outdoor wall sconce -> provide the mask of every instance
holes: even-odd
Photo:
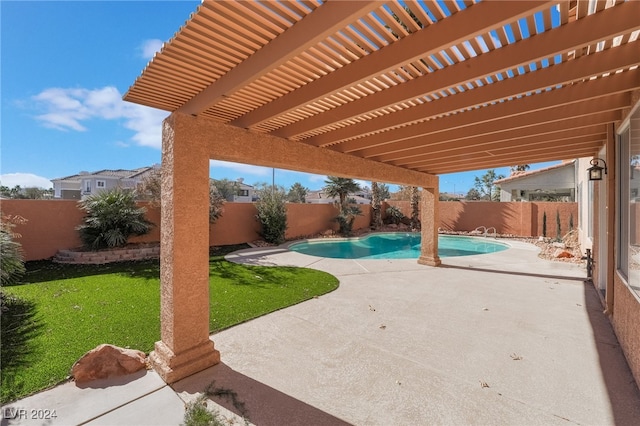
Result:
[[[603,170],[605,175],[607,174],[607,167],[606,163],[603,159],[597,158],[593,158],[595,159],[590,160],[591,167],[587,169],[588,175],[590,181],[597,181],[602,180],[603,176]],[[604,164],[604,168],[599,166],[599,160]]]

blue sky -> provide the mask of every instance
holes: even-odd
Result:
[[[160,163],[161,122],[169,113],[121,101],[122,96],[162,44],[171,37],[196,9],[200,1],[58,1],[0,0],[0,48],[1,74],[0,78],[1,108],[0,183],[10,187],[17,185],[51,187],[50,179],[71,175],[83,170],[130,169]],[[244,178],[245,183],[272,182],[273,171],[269,168],[212,161],[211,177],[233,179]],[[484,174],[485,170],[440,176],[440,192],[466,193],[473,185],[474,177]],[[287,188],[297,181],[312,190],[322,188],[326,177],[275,169],[275,183]],[[509,168],[498,168],[496,173],[509,175]],[[553,163],[531,165],[533,170]]]

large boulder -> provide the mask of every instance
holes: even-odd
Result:
[[[103,379],[122,376],[134,373],[146,367],[146,357],[143,352],[136,350],[123,348],[108,344],[102,344],[88,352],[75,363],[72,368],[72,373],[77,383],[81,383],[99,379]]]

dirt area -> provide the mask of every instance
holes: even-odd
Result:
[[[540,248],[539,257],[547,260],[579,264],[587,262],[582,259],[583,254],[578,242],[578,235],[576,231],[571,231],[560,240],[540,237],[534,238],[519,237],[511,235],[503,235],[497,234],[496,238],[501,239],[514,240],[526,242],[533,244]],[[411,231],[409,227],[400,223],[399,225],[384,225],[378,232],[407,232]],[[323,238],[336,238],[341,236],[330,230],[328,230],[323,233],[296,238],[296,240],[300,239]],[[441,234],[452,235],[459,235],[482,236],[482,233],[466,232],[447,232],[445,231]],[[273,246],[263,240],[256,240],[249,244],[255,247]],[[360,236],[373,232],[367,228],[355,231],[353,236]]]

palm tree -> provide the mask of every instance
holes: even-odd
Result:
[[[347,236],[351,234],[351,230],[356,217],[362,213],[358,206],[349,206],[347,198],[348,194],[356,192],[360,190],[359,186],[353,179],[347,178],[342,178],[334,176],[328,176],[328,179],[324,181],[327,184],[324,188],[325,193],[330,197],[339,197],[339,203],[338,205],[339,213],[335,219],[339,224],[340,228],[338,232],[343,235]]]
[[[324,188],[325,193],[330,197],[339,197],[339,205],[341,210],[345,210],[347,206],[347,198],[348,194],[357,192],[362,188],[352,179],[333,176],[328,176],[325,181],[326,185]]]
[[[411,186],[411,230],[417,230],[420,228],[419,211],[420,193],[417,186]]]
[[[97,193],[80,202],[80,206],[87,214],[82,225],[76,227],[85,246],[95,249],[124,246],[131,235],[143,235],[149,232],[152,223],[144,218],[146,209],[137,207],[135,201],[135,194],[130,191],[118,187]]]
[[[381,203],[380,188],[377,182],[373,181],[371,182],[372,196],[373,222],[374,229],[379,229],[382,225]]]

